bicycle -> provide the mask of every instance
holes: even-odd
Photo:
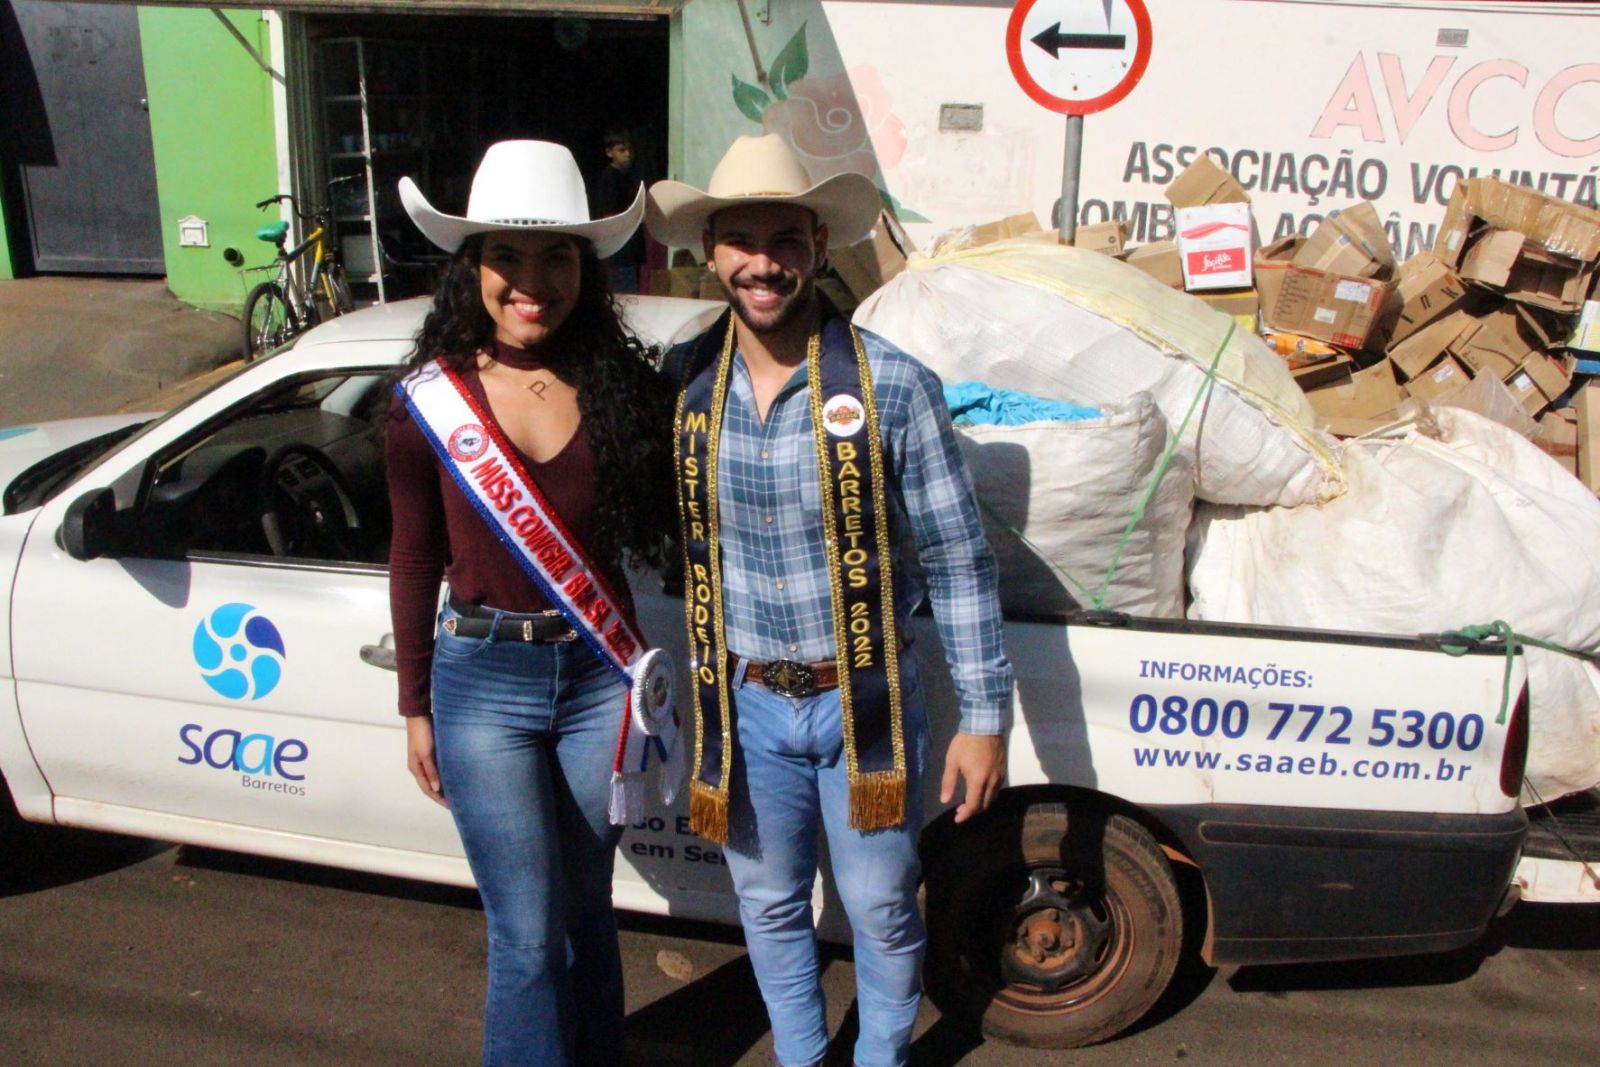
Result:
[[[292,194],[283,193],[258,202],[255,207],[262,210],[286,200],[298,218],[313,225],[310,234],[292,250],[284,248],[290,223],[281,220],[258,228],[256,238],[275,245],[277,254],[273,265],[249,269],[275,272],[274,279],[256,284],[246,297],[243,314],[243,353],[246,363],[279,346],[327,318],[347,313],[354,305],[347,275],[333,244],[327,239],[332,231],[332,211],[326,207],[302,214]],[[354,175],[329,182],[330,199],[334,185],[356,179]]]

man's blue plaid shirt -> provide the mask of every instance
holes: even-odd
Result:
[[[1004,649],[995,560],[987,545],[969,473],[962,458],[937,376],[881,337],[861,331],[874,384],[886,464],[897,612],[901,627],[924,595],[902,563],[899,548],[908,529],[927,580],[927,592],[959,697],[962,733],[997,734],[1009,727],[1013,674]],[[751,379],[742,358],[734,359],[722,430],[718,473],[724,603],[728,649],[753,660],[831,661],[836,653],[823,531],[820,488],[805,369],[801,366],[775,399],[764,423],[758,416]]]

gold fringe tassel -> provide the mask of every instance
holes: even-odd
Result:
[[[690,787],[690,820],[693,831],[702,837],[719,844],[727,845],[729,835],[729,799],[727,794],[699,781],[693,781]]]
[[[906,778],[904,772],[892,770],[862,773],[850,785],[850,811],[849,824],[852,829],[867,831],[900,826],[905,820]]]

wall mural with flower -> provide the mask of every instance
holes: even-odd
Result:
[[[761,126],[764,132],[780,135],[793,146],[816,181],[839,173],[856,172],[874,180],[885,200],[903,222],[928,222],[922,214],[896,200],[886,189],[884,171],[895,166],[905,155],[907,144],[904,122],[894,113],[892,97],[874,65],[861,65],[830,75],[812,75],[806,36],[807,24],[803,23],[767,66],[766,88],[746,81],[731,73],[732,101],[745,118]]]

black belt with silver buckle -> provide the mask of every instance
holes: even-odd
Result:
[[[493,634],[497,640],[508,640],[532,643],[560,643],[574,641],[578,636],[563,616],[553,609],[533,614],[499,612],[476,605],[459,603],[452,599],[449,606],[459,617],[446,619],[441,626],[446,632],[462,638],[485,638]],[[497,626],[495,621],[497,614],[500,618]]]

